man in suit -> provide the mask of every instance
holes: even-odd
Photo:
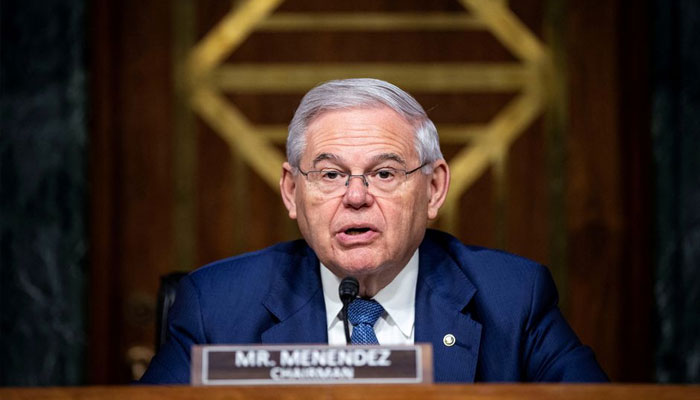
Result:
[[[607,381],[590,349],[581,344],[558,310],[556,290],[547,269],[529,260],[498,251],[466,246],[448,234],[426,229],[429,220],[436,218],[448,192],[450,171],[440,151],[437,130],[422,108],[409,94],[389,83],[372,79],[330,81],[311,90],[303,99],[288,129],[287,156],[280,182],[282,198],[290,217],[297,220],[303,239],[217,262],[193,272],[182,280],[169,320],[169,338],[154,358],[141,382],[150,383],[188,383],[191,345],[203,343],[251,344],[260,343],[324,343],[343,346],[346,341],[340,316],[342,305],[337,291],[341,279],[351,275],[360,282],[359,296],[349,306],[353,343],[405,344],[432,343],[435,382],[514,381]]]

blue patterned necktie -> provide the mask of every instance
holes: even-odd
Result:
[[[348,321],[353,325],[353,329],[351,337],[351,344],[379,344],[376,336],[373,327],[377,320],[382,314],[384,310],[382,306],[374,300],[365,300],[358,297],[348,305]]]

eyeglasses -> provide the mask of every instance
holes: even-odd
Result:
[[[361,178],[365,186],[371,190],[373,189],[380,193],[386,194],[390,194],[397,190],[407,179],[408,175],[412,174],[428,164],[425,163],[420,166],[410,171],[386,167],[362,174],[352,174],[334,169],[329,169],[306,171],[297,168],[301,174],[305,176],[307,180],[314,189],[325,195],[334,195],[343,194],[349,185],[350,181],[353,177]]]

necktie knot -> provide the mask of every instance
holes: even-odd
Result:
[[[383,307],[379,303],[374,300],[367,300],[358,298],[349,304],[348,309],[348,320],[353,326],[353,331],[351,339],[351,344],[379,344],[374,331],[373,326],[384,311]]]

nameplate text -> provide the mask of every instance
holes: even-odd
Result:
[[[192,384],[197,385],[331,384],[336,383],[432,383],[432,350],[429,344],[410,346],[354,346],[294,345],[257,346],[199,345],[192,347]]]

